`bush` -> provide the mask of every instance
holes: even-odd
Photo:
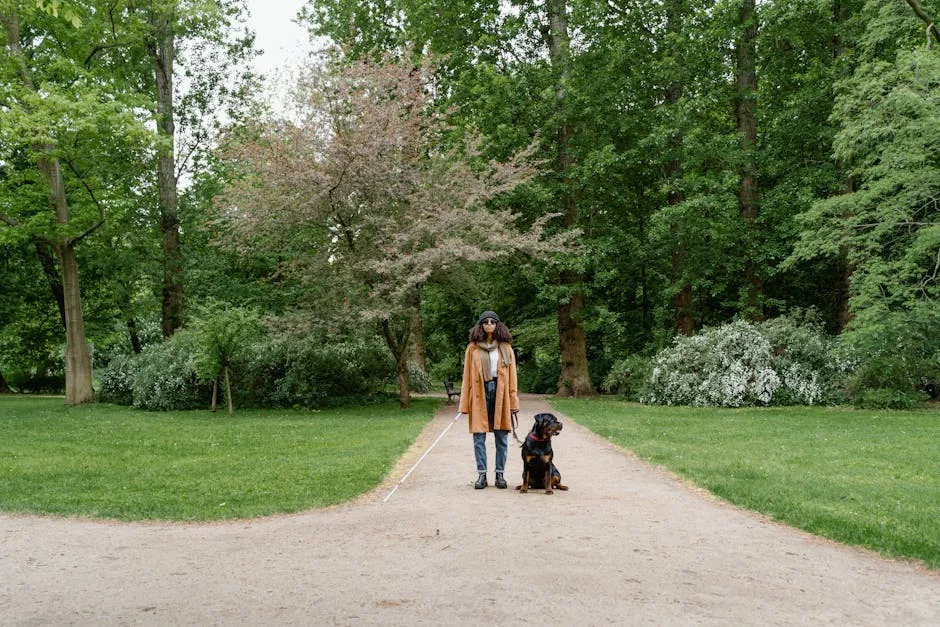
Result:
[[[706,328],[694,336],[675,338],[673,345],[657,354],[653,360],[649,391],[643,399],[652,403],[734,407],[758,404],[814,404],[826,397],[829,374],[835,370],[830,364],[828,342],[819,324],[801,315],[767,321],[759,325],[738,321],[718,327]]]
[[[99,401],[124,405],[133,405],[134,384],[138,368],[137,360],[135,355],[114,355],[106,368],[99,373],[100,387],[97,397]]]
[[[455,354],[449,355],[443,359],[429,366],[429,375],[433,380],[441,382],[448,381],[459,383],[462,379],[463,367],[462,360],[463,352],[459,356]]]
[[[630,400],[640,400],[649,393],[648,385],[652,367],[650,358],[640,355],[632,355],[615,363],[612,367],[602,383],[602,388],[604,392],[621,395]]]
[[[375,339],[351,339],[343,342],[323,343],[311,337],[281,336],[248,351],[247,361],[236,368],[238,384],[233,383],[242,406],[294,406],[317,407],[347,403],[354,399],[358,400],[377,394],[384,385],[395,378],[395,364],[386,347]]]
[[[852,328],[842,336],[840,348],[850,366],[845,377],[845,387],[854,404],[864,407],[878,408],[907,406],[929,396],[936,397],[940,370],[940,314],[927,307],[900,312],[865,312],[853,321]]]
[[[888,409],[905,410],[913,408],[915,404],[926,399],[926,394],[914,392],[905,393],[895,389],[877,388],[879,389],[865,389],[856,394],[852,400],[855,406],[868,409]]]
[[[175,410],[192,409],[209,406],[212,385],[199,382],[195,369],[195,357],[190,334],[182,329],[164,343],[150,346],[143,350],[137,357],[137,371],[134,377],[133,392],[133,406],[150,410]]]
[[[428,373],[415,364],[408,364],[409,382],[409,389],[411,392],[422,393],[428,392],[430,388],[430,379]]]
[[[22,394],[60,394],[64,392],[65,388],[65,378],[64,374],[41,372],[26,372],[20,371],[9,374],[8,384],[11,388]]]

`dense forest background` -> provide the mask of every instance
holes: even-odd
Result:
[[[336,44],[308,60],[286,107],[277,106],[249,62],[256,51],[239,0],[0,0],[0,391],[62,391],[71,405],[98,398],[156,409],[204,405],[226,386],[237,404],[313,406],[365,398],[395,385],[404,406],[411,390],[459,378],[467,331],[484,309],[495,309],[514,333],[523,390],[581,396],[606,390],[653,402],[736,405],[752,402],[845,402],[906,406],[936,395],[940,372],[940,221],[940,33],[932,24],[940,5],[912,0],[666,0],[660,1],[316,0],[298,16],[314,36]]]

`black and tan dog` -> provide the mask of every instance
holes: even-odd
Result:
[[[553,462],[553,451],[550,439],[562,430],[562,423],[551,413],[540,413],[535,416],[535,423],[522,444],[521,451],[524,466],[522,484],[515,489],[526,493],[530,487],[539,489],[544,488],[546,494],[553,494],[553,487],[562,490],[568,490],[567,486],[562,485],[560,473]]]

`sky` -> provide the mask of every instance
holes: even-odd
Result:
[[[311,48],[306,30],[292,21],[301,7],[305,4],[307,0],[247,0],[246,4],[250,13],[249,24],[256,34],[256,46],[265,51],[255,62],[256,70],[270,77],[275,77],[296,68],[300,61],[304,59]]]

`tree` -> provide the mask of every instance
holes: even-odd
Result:
[[[235,363],[242,357],[247,347],[258,338],[263,329],[255,312],[242,308],[232,307],[213,312],[209,311],[200,316],[193,326],[194,341],[197,349],[195,367],[198,377],[205,381],[212,381],[213,386],[212,390],[211,411],[216,412],[219,379],[222,378],[225,384],[228,415],[233,415],[234,410],[232,400],[230,380],[230,371]]]
[[[547,0],[545,7],[547,22],[543,31],[554,75],[554,102],[556,122],[556,171],[560,184],[559,195],[564,228],[574,228],[579,222],[578,201],[571,180],[571,170],[573,163],[570,144],[575,131],[567,111],[569,107],[568,84],[570,80],[570,41],[568,15],[568,4],[566,0]],[[567,289],[558,306],[558,320],[561,355],[561,372],[557,394],[565,396],[583,396],[595,393],[589,377],[585,330],[583,326],[584,286],[585,277],[573,268],[562,272],[560,281]]]
[[[252,53],[253,36],[247,33],[231,42],[228,37],[232,24],[240,21],[244,8],[242,0],[160,0],[143,7],[146,27],[140,35],[151,63],[156,106],[154,116],[159,139],[156,170],[163,262],[161,323],[164,336],[169,337],[183,325],[184,295],[178,184],[179,177],[195,152],[207,150],[205,120],[214,120],[222,109],[231,114],[233,104],[243,97],[244,83],[253,81],[251,75],[241,66]],[[175,87],[178,60],[182,60],[189,79],[189,93],[180,98]],[[186,51],[190,43],[191,59],[179,59],[180,45]],[[207,53],[204,48],[213,46],[222,54]],[[177,145],[180,132],[189,145]],[[243,85],[231,80],[234,69]],[[184,148],[182,158],[177,157],[177,148]]]
[[[6,181],[6,192],[16,194],[8,203],[15,211],[0,214],[0,220],[9,227],[26,230],[54,249],[60,265],[66,332],[66,404],[78,404],[93,401],[91,358],[86,341],[78,273],[77,245],[101,226],[105,218],[104,199],[99,199],[93,180],[84,168],[103,135],[114,133],[139,141],[145,134],[134,115],[101,92],[100,83],[77,63],[75,55],[82,48],[73,26],[48,17],[39,9],[22,8],[23,14],[29,17],[28,55],[23,45],[21,14],[4,5],[0,14],[10,61],[5,78],[4,144],[18,149],[24,169]],[[41,180],[46,189],[44,200],[29,187]],[[52,220],[39,208],[44,204],[51,210]],[[77,189],[70,189],[68,182],[74,182]],[[45,72],[54,72],[48,81]]]
[[[744,309],[752,320],[763,319],[762,307],[763,281],[761,274],[761,265],[754,249],[759,245],[757,238],[759,207],[759,192],[756,151],[757,147],[757,55],[758,19],[756,9],[756,0],[740,0],[738,31],[735,47],[735,71],[737,92],[735,99],[735,111],[742,155],[739,170],[738,202],[741,215],[747,227],[748,243],[744,270],[746,283]]]
[[[922,51],[898,53],[896,62],[873,61],[862,65],[852,78],[843,82],[834,113],[841,125],[835,141],[836,156],[851,168],[855,190],[819,201],[801,217],[804,225],[793,259],[824,257],[846,251],[853,267],[851,309],[857,315],[869,311],[893,311],[932,307],[937,294],[938,260],[940,229],[935,199],[940,192],[937,157],[940,139],[935,127],[940,119],[940,105],[935,96],[940,80],[940,52]]]
[[[693,311],[693,300],[692,283],[685,275],[685,247],[681,240],[674,243],[671,261],[673,278],[679,284],[673,299],[673,315],[675,332],[685,335],[691,335],[695,327]],[[673,0],[667,4],[666,25],[663,45],[673,64],[673,71],[677,70],[681,63],[682,54],[679,44],[682,40],[684,23],[688,9],[683,0]],[[666,168],[667,201],[670,206],[679,205],[685,198],[680,186],[681,164],[679,149],[683,141],[680,129],[674,129],[668,141],[671,148]],[[684,82],[680,76],[673,75],[664,89],[663,108],[675,107],[683,96]],[[673,224],[670,228],[672,234],[678,239],[679,225]]]
[[[478,159],[474,144],[448,143],[446,119],[429,108],[432,89],[429,67],[385,61],[360,60],[340,67],[332,73],[311,72],[301,84],[297,122],[283,119],[250,125],[229,139],[228,157],[243,176],[230,185],[219,204],[240,250],[291,250],[281,269],[302,277],[316,292],[317,303],[310,312],[311,317],[333,319],[336,326],[356,320],[374,325],[396,360],[401,406],[408,407],[408,346],[423,286],[456,265],[492,259],[522,251],[532,257],[543,256],[566,240],[561,237],[543,241],[544,219],[524,233],[514,226],[517,216],[505,206],[503,196],[532,178],[536,170],[522,153],[503,163]]]

